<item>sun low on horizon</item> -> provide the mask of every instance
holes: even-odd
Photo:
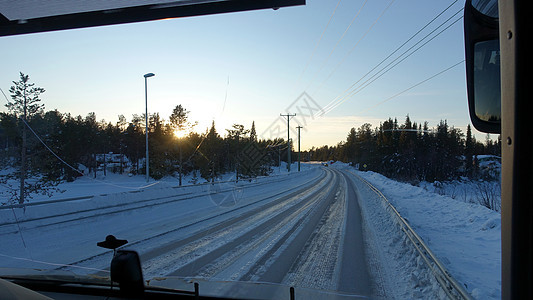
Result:
[[[5,56],[0,86],[6,93],[20,71],[29,75],[35,84],[47,90],[42,96],[46,109],[83,117],[93,111],[98,119],[115,124],[118,115],[124,115],[129,122],[134,115],[159,113],[161,119],[167,120],[174,106],[180,104],[190,111],[190,120],[198,123],[192,130],[202,135],[215,123],[216,130],[223,137],[234,123],[249,129],[254,121],[259,138],[287,138],[287,130],[296,142],[296,126],[301,126],[301,149],[336,144],[345,140],[350,129],[369,123],[374,127],[391,117],[403,121],[408,114],[417,123],[428,121],[431,127],[443,120],[458,128],[465,128],[469,124],[464,71],[464,48],[461,21],[462,3],[437,3],[419,0],[409,2],[309,1],[305,6],[218,15],[176,19],[25,35],[0,39]],[[288,129],[279,114],[297,114]],[[154,73],[145,86],[143,74]],[[414,36],[424,25],[430,25],[424,31]],[[411,44],[397,48],[413,37]],[[304,93],[310,97],[302,101],[300,97]],[[315,115],[316,110],[324,110],[323,114]]]

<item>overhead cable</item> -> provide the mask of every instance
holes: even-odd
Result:
[[[324,108],[324,110],[328,110],[330,106],[336,106],[335,102],[339,100],[339,98],[344,97],[343,95],[350,91],[353,87],[371,73],[402,48],[414,38],[430,25],[438,18],[454,5],[458,0],[456,0],[447,7],[414,34],[386,57],[358,80],[354,83],[348,88],[344,90],[341,94],[334,99],[327,105]],[[463,10],[462,8],[452,16],[442,23],[435,29],[420,40],[414,45],[406,51],[397,57],[393,62],[398,59],[407,52],[425,39],[439,28],[441,27],[453,17]],[[390,62],[386,67],[390,65]],[[382,71],[383,69],[379,70]]]
[[[462,19],[462,16],[450,23],[443,29],[434,35],[432,36],[436,31],[448,23],[455,16],[462,12],[463,8],[462,8],[417,42],[393,60],[383,67],[373,75],[354,89],[354,86],[366,77],[373,71],[382,64],[408,42],[404,43],[394,51],[358,80],[345,90],[338,96],[333,99],[329,104],[325,106],[324,110],[326,113],[337,107],[348,99],[353,96],[388,72],[409,57],[426,45],[438,36]],[[421,31],[420,30],[407,41],[409,41]],[[424,28],[427,27],[428,23]],[[433,19],[430,23],[434,21]],[[413,50],[417,46],[417,48]]]
[[[313,50],[311,55],[306,64],[301,74],[300,75],[299,80],[300,80],[307,69],[314,56],[315,53],[330,23],[333,18],[338,7],[341,1],[342,0],[339,0],[335,8],[328,21]]]

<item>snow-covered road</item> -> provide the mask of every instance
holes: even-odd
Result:
[[[219,185],[193,189],[178,189],[156,193],[129,193],[126,201],[120,197],[105,204],[88,206],[83,202],[54,204],[54,210],[46,209],[47,205],[28,207],[26,212],[14,211],[11,217],[5,212],[4,224],[0,226],[3,241],[7,241],[2,248],[2,266],[46,267],[83,273],[105,273],[111,259],[111,253],[95,246],[109,233],[131,242],[125,247],[140,252],[145,279],[174,276],[185,278],[191,277],[222,281],[268,282],[297,287],[370,296],[374,291],[371,274],[367,268],[360,213],[354,185],[338,170],[317,167],[301,174],[282,177],[263,182]],[[29,260],[19,260],[26,253]],[[71,209],[77,205],[83,209]],[[36,261],[48,262],[39,265]]]
[[[135,191],[87,197],[78,200],[41,202],[25,207],[0,208],[0,267],[56,270],[87,274],[107,275],[113,252],[95,246],[109,234],[130,241],[124,248],[134,250],[140,254],[145,278],[150,285],[192,290],[192,282],[200,282],[202,295],[250,298],[289,298],[289,287],[293,287],[299,299],[352,299],[357,295],[391,299],[440,298],[443,292],[425,262],[411,244],[379,197],[360,177],[373,175],[354,171],[351,167],[339,163],[327,168],[311,163],[305,171],[266,177],[251,181],[228,182],[180,187],[166,186]],[[493,245],[487,249],[475,248],[472,242],[495,232],[488,222],[496,217],[474,205],[437,201],[438,196],[418,188],[395,182],[375,175],[371,177],[380,189],[389,194],[393,203],[429,244],[435,252],[473,295],[497,296],[497,290],[492,291],[486,282],[498,282],[488,275],[479,280],[474,269],[465,265],[463,256],[471,263],[486,264],[484,269],[492,270],[490,263],[497,260],[480,259],[474,254],[489,252],[497,248]],[[466,214],[485,220],[481,231],[458,231],[468,219],[455,223],[443,219],[457,230],[444,233],[458,235],[440,240],[443,231],[428,231],[436,221],[448,216],[459,219],[458,207],[464,208]],[[446,241],[469,237],[472,256],[459,255],[445,247]],[[413,207],[406,204],[417,202]]]

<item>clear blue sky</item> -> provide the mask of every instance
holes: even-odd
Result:
[[[41,96],[47,110],[57,109],[61,112],[84,116],[95,111],[98,120],[116,122],[120,113],[130,120],[132,115],[144,113],[144,73],[152,72],[157,75],[149,80],[149,113],[158,112],[166,120],[177,103],[191,111],[191,119],[200,122],[196,130],[204,132],[214,119],[220,134],[236,122],[249,128],[253,120],[261,136],[272,123],[280,124],[279,116],[305,91],[317,106],[324,108],[338,96],[454,1],[395,0],[369,31],[370,27],[392,1],[386,0],[368,0],[347,32],[346,29],[365,1],[361,0],[341,0],[322,38],[320,38],[337,5],[339,0],[307,0],[307,6],[167,20],[0,38],[2,53],[2,71],[0,75],[0,86],[6,93],[20,71],[30,75],[31,80],[48,91]],[[306,123],[302,135],[302,147],[333,145],[345,139],[349,129],[367,122],[377,125],[388,117],[397,117],[401,124],[408,113],[415,122],[427,121],[433,127],[442,119],[447,119],[449,124],[464,130],[469,122],[467,108],[464,63],[457,66],[427,82],[382,104],[377,104],[464,59],[463,24],[460,20],[385,75],[322,116],[314,118],[297,116],[291,124]],[[458,1],[448,11],[393,57],[401,53],[460,9],[465,1]]]

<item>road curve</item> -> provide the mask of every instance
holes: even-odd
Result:
[[[279,198],[255,211],[251,211],[231,222],[206,231],[201,234],[175,244],[175,248],[170,251],[152,252],[149,264],[156,266],[162,265],[156,262],[162,255],[164,263],[176,266],[165,275],[192,278],[190,277],[237,281],[266,282],[300,287],[335,291],[343,293],[361,295],[372,295],[372,281],[366,264],[361,215],[357,198],[352,181],[348,179],[346,174],[334,169],[325,169],[327,175],[320,184],[313,185],[298,194]]]
[[[333,168],[323,168],[317,175],[302,177],[296,173],[286,178],[292,182],[251,185],[245,189],[242,200],[233,207],[207,207],[176,218],[171,212],[177,208],[183,209],[185,202],[199,201],[208,195],[186,195],[182,198],[169,198],[154,206],[150,201],[134,203],[130,206],[101,211],[102,216],[95,216],[91,222],[108,222],[122,227],[114,230],[116,236],[121,237],[130,232],[139,237],[130,241],[127,247],[140,253],[145,280],[160,277],[199,278],[210,280],[244,282],[265,282],[300,288],[367,296],[372,295],[372,278],[367,267],[361,216],[355,187],[348,174]],[[76,267],[106,269],[111,259],[111,251],[94,251],[91,255],[78,257],[67,266],[57,267],[66,270]],[[138,233],[136,227],[127,228],[127,223],[114,221],[109,218],[121,218],[133,221],[137,218],[151,221],[133,226],[143,226]],[[70,226],[70,221],[46,225],[52,228]],[[232,194],[231,190],[217,191],[219,197]],[[232,287],[227,296],[238,295],[237,287]],[[76,223],[82,230],[91,223]],[[87,217],[71,215],[82,220]]]

